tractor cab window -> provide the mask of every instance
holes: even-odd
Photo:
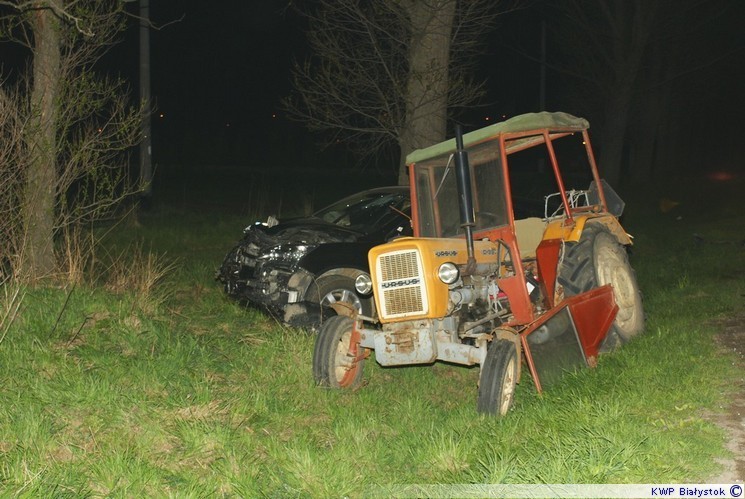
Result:
[[[518,148],[517,152],[510,153],[508,158],[512,200],[515,220],[534,218],[548,220],[565,216],[563,204],[547,145],[541,141],[537,146],[524,149]],[[587,190],[592,180],[592,174],[582,134],[563,134],[551,142],[559,167],[569,206],[574,208],[588,205]]]
[[[417,163],[414,168],[416,184],[416,196],[418,208],[419,234],[423,237],[457,237],[464,234],[459,217],[459,209],[454,154],[448,153],[437,157]],[[471,174],[471,185],[476,226],[475,231],[506,225],[508,221],[505,199],[504,183],[499,157],[498,142],[491,141],[467,149]]]

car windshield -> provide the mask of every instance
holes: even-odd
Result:
[[[328,223],[363,232],[369,233],[404,215],[408,216],[410,209],[410,199],[403,191],[388,191],[372,190],[358,193],[343,199],[315,213],[314,216],[323,220]]]

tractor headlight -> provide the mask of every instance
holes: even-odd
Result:
[[[363,273],[358,276],[355,281],[355,288],[357,292],[361,295],[365,295],[369,294],[372,290],[372,282],[371,278],[367,273]]]
[[[440,280],[444,283],[449,285],[455,283],[459,278],[459,271],[456,265],[450,262],[446,262],[441,265],[438,270],[438,276]]]

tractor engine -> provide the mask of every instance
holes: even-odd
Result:
[[[496,277],[493,273],[485,275],[473,275],[465,276],[450,288],[448,298],[448,314],[457,317],[459,323],[472,323],[487,317],[506,312],[507,306],[506,297],[498,288]]]
[[[373,248],[369,254],[373,287],[382,330],[375,335],[377,360],[383,365],[394,365],[435,362],[444,347],[449,349],[450,358],[454,352],[463,352],[455,362],[471,365],[480,361],[473,355],[483,355],[470,347],[484,345],[491,337],[491,333],[507,313],[506,298],[498,289],[496,276],[500,267],[496,245],[489,241],[475,241],[475,248],[480,260],[467,271],[466,241],[460,239],[402,238],[387,244]]]

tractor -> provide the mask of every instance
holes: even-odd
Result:
[[[558,381],[564,372],[595,366],[600,352],[611,351],[644,330],[642,299],[626,250],[633,242],[619,222],[625,204],[598,172],[585,119],[558,112],[527,113],[462,135],[458,126],[453,139],[411,153],[407,158],[411,189],[413,237],[401,237],[372,248],[368,255],[370,273],[359,274],[354,285],[361,296],[374,296],[375,310],[370,317],[342,304],[335,305],[336,315],[325,321],[317,336],[313,354],[313,376],[319,386],[351,390],[361,385],[364,363],[373,351],[380,366],[425,365],[440,361],[467,366],[479,365],[477,412],[502,416],[510,410],[523,369],[526,365],[539,392]]]

